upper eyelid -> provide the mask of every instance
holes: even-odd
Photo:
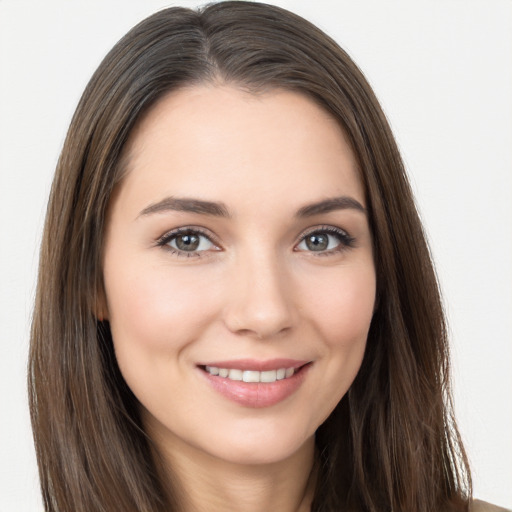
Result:
[[[317,256],[325,256],[337,253],[344,250],[354,247],[354,243],[356,242],[356,238],[350,235],[346,230],[336,226],[330,225],[323,225],[309,228],[302,232],[300,236],[294,245],[294,251],[303,252]],[[338,235],[340,243],[340,247],[316,252],[314,251],[299,251],[298,246],[305,241],[303,240],[308,236],[316,233],[327,233],[332,236]]]
[[[324,232],[337,233],[345,236],[349,238],[352,238],[348,231],[342,228],[336,226],[330,225],[316,225],[318,226],[313,226],[306,229],[301,232],[298,236],[295,243],[298,243],[303,240],[303,238],[311,234],[319,232]]]
[[[222,245],[216,235],[208,229],[201,226],[193,225],[188,226],[181,226],[167,231],[156,240],[157,245],[164,245],[174,236],[187,232],[194,232],[209,239],[216,247],[222,248]],[[354,239],[347,230],[333,225],[314,225],[303,230],[296,238],[293,244],[294,248],[308,235],[319,232],[328,232],[335,235],[337,233],[353,241]]]
[[[209,230],[200,226],[180,226],[182,227],[175,228],[165,232],[165,233],[158,238],[156,242],[160,245],[165,243],[174,236],[176,236],[182,233],[193,232],[198,234],[207,238],[216,246],[220,246],[220,244],[217,237]]]

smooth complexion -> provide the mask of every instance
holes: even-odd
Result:
[[[313,465],[315,431],[345,394],[360,368],[374,307],[376,282],[371,237],[365,206],[365,196],[355,158],[337,122],[311,100],[297,93],[278,90],[255,95],[224,84],[184,88],[165,97],[140,121],[129,142],[127,173],[110,202],[104,254],[104,278],[106,302],[100,315],[109,319],[118,363],[125,380],[140,402],[145,427],[185,491],[187,510],[308,511],[312,493],[307,484]],[[249,370],[248,379],[263,378],[272,382],[245,382],[207,373],[204,366],[234,370],[234,378]],[[282,368],[296,367],[290,380],[273,380]]]

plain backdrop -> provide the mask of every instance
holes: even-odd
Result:
[[[332,35],[357,62],[373,86],[387,114],[403,154],[432,247],[443,292],[451,331],[456,412],[473,467],[475,496],[512,508],[512,33],[512,2],[505,0],[315,0],[278,0],[271,2],[299,13]],[[26,398],[26,363],[31,310],[34,294],[39,244],[48,192],[56,163],[72,113],[86,83],[104,55],[125,32],[144,17],[168,5],[196,6],[202,2],[145,0],[31,0],[0,0],[0,425],[0,512],[25,512],[42,511]]]

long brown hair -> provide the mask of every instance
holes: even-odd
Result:
[[[378,299],[361,368],[351,388],[316,434],[320,470],[312,511],[414,511],[466,510],[471,494],[470,472],[451,409],[447,336],[436,277],[398,149],[378,101],[359,69],[337,44],[308,21],[277,7],[257,3],[228,1],[200,9],[168,8],[142,21],[115,45],[92,77],[77,107],[59,160],[49,202],[42,247],[29,362],[29,388],[33,428],[45,509],[54,512],[170,511],[180,509],[176,493],[159,476],[158,459],[140,421],[137,401],[123,380],[115,359],[108,323],[97,320],[95,313],[102,288],[101,256],[106,212],[112,190],[123,179],[125,141],[141,116],[169,91],[195,83],[224,82],[256,92],[279,88],[297,91],[315,100],[341,124],[357,157],[366,191],[377,273]]]

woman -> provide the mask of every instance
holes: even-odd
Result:
[[[468,510],[471,497],[471,477],[450,407],[448,354],[442,307],[427,247],[394,139],[373,93],[354,63],[333,41],[301,18],[274,7],[243,2],[224,2],[197,12],[176,7],[153,15],[129,32],[106,57],[87,87],[73,119],[56,172],[45,227],[30,356],[30,387],[33,425],[45,506],[51,511],[273,510]]]

